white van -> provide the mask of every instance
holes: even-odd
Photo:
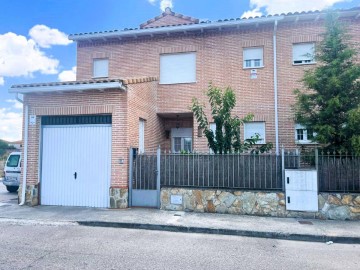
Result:
[[[21,152],[12,152],[7,159],[4,170],[5,174],[5,176],[3,182],[9,192],[16,192],[18,189],[20,184],[21,166]]]

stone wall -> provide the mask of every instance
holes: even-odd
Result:
[[[161,189],[161,209],[165,210],[184,211],[219,213],[238,214],[263,216],[286,217],[316,218],[325,219],[360,220],[360,195],[350,194],[327,194],[325,193],[319,194],[319,212],[286,211],[285,192],[242,191],[230,190],[201,189],[165,188]],[[171,195],[181,195],[182,199],[182,204],[171,204]]]
[[[25,204],[29,206],[35,206],[39,205],[39,198],[38,185],[26,185],[25,198]],[[18,191],[18,201],[21,202],[22,194],[22,184],[20,184]]]
[[[110,208],[114,208],[113,209],[117,208],[121,208],[121,209],[129,207],[128,206],[128,189],[126,188],[116,188],[112,187],[111,189],[110,187]]]

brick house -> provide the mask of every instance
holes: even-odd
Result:
[[[294,123],[291,106],[294,102],[293,89],[301,87],[300,80],[305,70],[316,65],[312,56],[315,44],[320,41],[324,26],[324,12],[295,13],[248,19],[231,19],[200,23],[198,19],[175,13],[168,8],[163,14],[140,25],[140,28],[69,35],[70,39],[77,42],[77,81],[71,82],[15,85],[10,88],[10,93],[24,94],[24,159],[23,171],[26,176],[26,190],[18,192],[26,195],[26,203],[33,205],[41,204],[109,207],[109,194],[117,193],[122,199],[120,203],[111,207],[127,208],[128,190],[128,159],[130,147],[138,148],[140,152],[154,150],[159,144],[162,149],[177,152],[181,150],[204,152],[209,152],[206,139],[198,128],[189,107],[193,97],[206,101],[204,92],[210,81],[221,87],[230,86],[236,91],[237,101],[235,114],[242,116],[250,112],[255,114],[254,122],[246,123],[242,130],[243,138],[259,133],[264,141],[273,142],[277,153],[281,145],[288,147],[311,143],[311,132]],[[350,25],[350,32],[355,42],[360,42],[360,8],[339,11],[340,19]]]

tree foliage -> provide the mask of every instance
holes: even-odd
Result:
[[[324,145],[328,150],[335,151],[344,151],[353,152],[360,154],[360,77],[360,65],[355,62],[357,52],[353,48],[349,42],[350,38],[344,25],[340,23],[335,13],[328,13],[326,21],[326,30],[323,35],[323,39],[317,48],[316,59],[318,63],[316,68],[305,71],[303,82],[305,90],[295,90],[297,101],[295,107],[295,115],[296,121],[315,132],[314,141]]]
[[[215,134],[210,128],[210,124],[204,111],[205,105],[200,104],[196,98],[193,98],[191,108],[198,123],[200,128],[202,129],[208,141],[208,145],[214,153],[222,154],[233,153],[240,153],[252,149],[251,151],[264,152],[273,148],[271,143],[255,147],[256,143],[260,140],[259,134],[255,134],[250,139],[246,139],[242,144],[240,133],[240,127],[245,122],[253,120],[253,114],[248,114],[243,119],[236,116],[232,116],[231,113],[236,104],[236,97],[232,89],[228,86],[224,91],[220,88],[213,86],[211,82],[208,87],[207,93],[211,110],[211,114],[215,124],[216,124],[216,129]]]
[[[6,152],[6,151],[9,147],[9,146],[5,141],[1,140],[0,141],[0,158],[4,157],[3,156]]]

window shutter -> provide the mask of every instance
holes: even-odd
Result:
[[[261,140],[257,142],[258,144],[261,143],[265,143],[265,122],[252,122],[248,123],[245,123],[244,126],[244,137],[245,139],[249,139],[257,133],[260,135]]]
[[[107,59],[94,59],[93,64],[93,76],[94,78],[101,77],[108,77],[108,72],[109,60]]]
[[[196,52],[190,53],[166,54],[160,55],[160,83],[164,84],[187,83],[196,82]]]
[[[261,47],[257,47],[259,48],[245,48],[243,52],[244,60],[244,61],[246,60],[263,59],[263,48]]]
[[[298,61],[313,60],[315,48],[315,44],[313,43],[302,43],[300,44],[294,44],[293,47],[293,61]]]
[[[171,131],[171,136],[174,137],[188,137],[192,138],[192,128],[172,128]]]

